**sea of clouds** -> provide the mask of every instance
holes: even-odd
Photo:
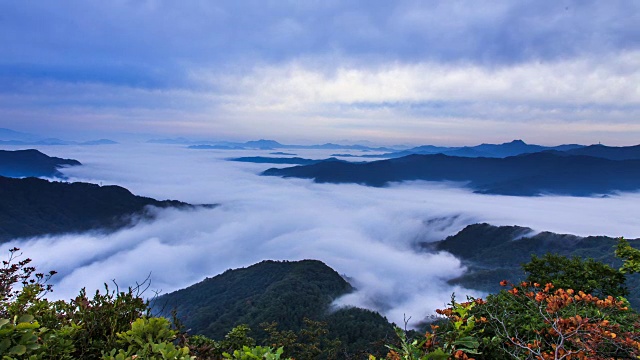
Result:
[[[356,305],[379,311],[398,324],[410,316],[414,324],[446,304],[454,291],[458,298],[481,293],[449,285],[447,281],[464,273],[465,267],[452,254],[423,252],[416,245],[421,242],[442,240],[472,223],[487,222],[496,225],[522,225],[541,231],[589,235],[640,237],[637,215],[640,209],[640,193],[588,198],[552,196],[536,197],[518,197],[474,194],[468,190],[444,184],[417,182],[374,188],[351,184],[316,184],[309,180],[258,176],[272,165],[226,161],[231,157],[260,155],[269,156],[269,151],[192,150],[183,146],[141,143],[103,146],[50,146],[39,149],[49,155],[77,159],[84,165],[63,170],[70,180],[122,186],[139,195],[161,199],[175,199],[195,204],[217,204],[216,208],[192,210],[156,210],[155,221],[139,220],[132,227],[108,234],[97,232],[42,237],[1,245],[0,252],[17,245],[43,271],[53,269],[59,272],[51,298],[72,299],[82,286],[91,292],[115,281],[122,287],[134,285],[151,275],[151,289],[164,293],[182,288],[232,268],[245,267],[266,259],[281,260],[319,259],[350,279],[357,291],[338,300],[336,305]],[[326,158],[331,153],[315,150],[294,151],[301,157]]]

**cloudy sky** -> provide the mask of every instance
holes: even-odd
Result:
[[[245,0],[216,1],[114,0],[15,1],[0,0],[0,127],[71,139],[132,133],[199,138],[244,140],[266,138],[292,143],[350,140],[368,140],[380,143],[467,145],[516,139],[547,145],[570,143],[624,145],[638,144],[640,129],[640,2],[633,0],[408,1],[356,0],[293,1]]]

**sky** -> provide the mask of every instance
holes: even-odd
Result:
[[[544,145],[566,143],[624,145],[637,144],[640,133],[640,2],[633,0],[527,0],[511,1],[483,0],[455,1],[312,0],[302,1],[238,0],[220,1],[116,0],[0,1],[0,127],[74,140],[130,134],[216,140],[247,140],[269,138],[288,143],[313,143],[344,140],[396,144],[476,145],[483,142],[496,143],[519,139]]]
[[[247,150],[193,150],[180,145],[148,144],[142,143],[95,146],[42,146],[41,150],[52,156],[79,159],[83,165],[62,170],[71,180],[126,187],[135,194],[160,199],[175,199],[195,204],[206,203],[220,204],[216,208],[193,211],[157,210],[156,221],[133,221],[134,226],[112,233],[90,232],[17,240],[0,245],[0,254],[17,245],[40,271],[56,270],[52,299],[73,299],[83,286],[90,294],[115,280],[122,289],[151,277],[150,297],[155,290],[163,294],[188,286],[229,269],[249,266],[263,260],[321,260],[347,278],[358,291],[336,301],[338,305],[354,305],[378,311],[398,324],[404,324],[405,314],[414,325],[448,303],[453,292],[459,300],[467,295],[484,296],[480,292],[450,285],[446,281],[464,274],[465,268],[461,261],[448,253],[423,251],[417,244],[444,239],[470,224],[485,222],[495,225],[518,225],[532,228],[534,232],[547,231],[580,235],[606,235],[614,237],[640,238],[639,211],[640,193],[632,193],[602,197],[571,197],[557,196],[523,197],[474,194],[470,190],[439,183],[413,182],[378,188],[349,184],[318,184],[306,179],[288,179],[257,175],[273,165],[225,161],[230,157],[247,155]],[[326,158],[331,151],[300,150],[298,155],[307,158]],[[255,155],[267,155],[270,151],[255,151]]]

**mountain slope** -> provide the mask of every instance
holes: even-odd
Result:
[[[442,154],[428,155],[411,155],[395,159],[383,160],[366,163],[326,162],[303,166],[266,170],[262,175],[305,178],[313,179],[317,182],[344,183],[356,183],[372,186],[384,186],[391,182],[409,181],[414,180],[462,182],[475,191],[481,193],[526,196],[531,196],[549,193],[579,196],[610,193],[616,191],[634,191],[640,189],[640,160],[615,161],[606,159],[584,156],[569,156],[546,152],[542,152],[502,158],[475,158],[447,156]]]
[[[159,297],[157,303],[168,309],[175,308],[187,327],[191,328],[194,333],[201,333],[214,338],[222,337],[228,330],[237,325],[245,323],[256,329],[260,323],[266,321],[276,321],[286,328],[297,329],[302,326],[303,317],[319,318],[327,312],[332,301],[336,298],[352,291],[352,286],[336,272],[319,261],[306,260],[297,262],[285,262],[265,261],[247,268],[230,270],[213,278],[209,278],[187,288]]]
[[[113,230],[128,225],[133,215],[151,217],[151,213],[145,212],[146,206],[165,207],[190,207],[191,205],[177,201],[159,201],[149,198],[132,195],[127,189],[117,186],[99,186],[94,184],[54,182],[36,178],[28,178],[20,179],[0,177],[0,243],[16,238],[43,235],[85,231],[93,229],[102,229]]]
[[[28,150],[22,150],[12,151],[0,150],[0,176],[15,177],[41,176],[44,177],[64,177],[57,169],[67,166],[77,166],[82,164],[79,161],[70,159],[64,159],[55,157],[51,157],[44,154],[37,150],[32,149]]]
[[[532,253],[540,257],[548,252],[570,257],[575,256],[592,259],[611,265],[615,268],[621,267],[621,261],[614,256],[614,248],[618,239],[602,236],[579,237],[574,235],[545,232],[535,233],[532,229],[518,226],[495,226],[484,223],[469,225],[458,233],[438,242],[422,244],[425,248],[431,251],[447,251],[461,259],[464,265],[468,267],[468,271],[461,277],[453,281],[467,287],[495,293],[500,290],[499,281],[506,279],[516,282],[524,278],[524,273],[521,268],[521,264],[530,262]],[[640,293],[632,292],[630,299],[635,305],[640,304]],[[637,288],[640,283],[638,276],[632,276],[630,280],[633,288]],[[640,239],[629,241],[635,247],[640,247]]]
[[[330,306],[335,298],[353,291],[350,284],[335,271],[320,261],[312,260],[278,262],[269,260],[245,268],[230,270],[181,290],[158,297],[154,304],[154,308],[164,314],[176,309],[179,319],[195,334],[203,334],[215,339],[221,339],[232,328],[241,324],[248,324],[253,331],[251,336],[259,340],[264,340],[267,334],[259,330],[264,322],[278,322],[278,329],[297,331],[303,327],[304,318],[326,322],[330,332],[329,337],[339,337],[350,352],[371,349],[373,342],[394,334],[391,325],[380,315],[367,310],[352,308],[330,312]]]

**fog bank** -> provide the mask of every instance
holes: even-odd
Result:
[[[93,233],[39,238],[20,243],[4,244],[1,251],[16,245],[42,270],[58,270],[53,298],[72,298],[83,285],[91,292],[113,279],[122,287],[142,281],[151,273],[152,288],[166,293],[218,274],[227,269],[248,266],[265,259],[282,260],[318,259],[348,277],[358,290],[336,302],[341,305],[357,305],[380,311],[392,321],[401,324],[405,315],[416,322],[446,304],[454,290],[460,299],[470,291],[448,285],[446,281],[463,273],[464,269],[456,258],[446,253],[433,254],[416,251],[416,242],[440,240],[472,223],[487,222],[496,225],[518,225],[531,227],[535,230],[574,234],[640,237],[636,215],[640,209],[640,194],[627,194],[605,198],[577,198],[553,196],[530,198],[473,194],[468,190],[425,182],[394,184],[387,188],[371,188],[350,184],[316,184],[309,180],[263,177],[256,175],[272,165],[231,162],[223,159],[237,156],[268,155],[267,151],[236,151],[190,150],[180,146],[152,144],[91,147],[46,147],[39,149],[49,155],[77,159],[85,165],[63,171],[72,180],[125,186],[135,194],[162,199],[175,199],[192,203],[216,203],[216,208],[185,211],[157,210],[157,219],[109,234]],[[298,151],[299,156],[321,158],[330,153]]]

